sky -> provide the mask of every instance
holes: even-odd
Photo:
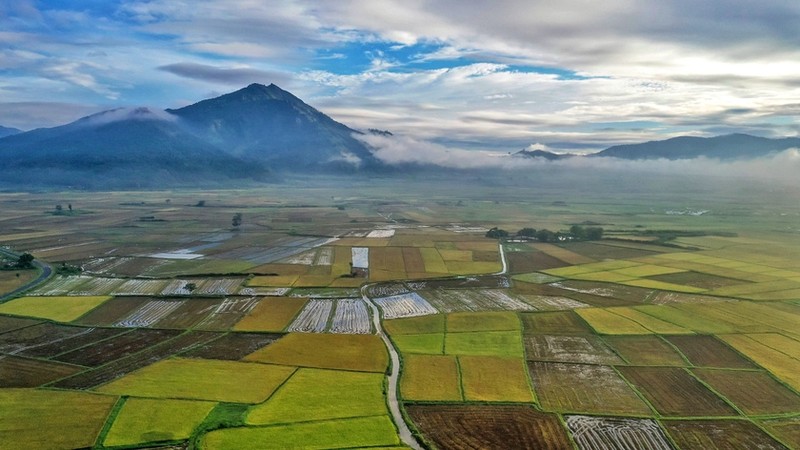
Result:
[[[495,0],[491,1],[353,0],[321,1],[205,0],[87,0],[63,1],[0,0],[0,125],[26,130],[59,125],[92,113],[121,106],[180,107],[242,88],[251,83],[274,83],[351,128],[389,130],[410,142],[438,150],[514,152],[526,148],[543,148],[558,152],[589,152],[615,145],[687,135],[708,136],[740,132],[770,137],[799,135],[800,119],[800,0]]]

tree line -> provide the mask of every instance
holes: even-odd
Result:
[[[558,231],[554,232],[547,229],[541,229],[537,230],[529,227],[523,228],[516,232],[514,236],[519,238],[534,239],[540,242],[581,241],[589,241],[602,239],[604,231],[602,227],[586,227],[579,225],[572,225],[568,231]],[[486,233],[485,237],[499,239],[512,237],[508,231],[501,229],[497,227],[493,227]]]

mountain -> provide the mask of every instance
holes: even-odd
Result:
[[[14,128],[0,126],[0,138],[7,136],[8,136],[21,133],[23,131],[18,129]]]
[[[295,170],[348,169],[380,166],[366,145],[352,136],[362,134],[334,120],[275,85],[252,84],[240,90],[178,109],[166,111],[180,118],[193,133],[232,155],[263,162],[274,168]]]
[[[185,130],[176,118],[162,111],[154,111],[147,108],[121,108],[92,115],[63,126],[35,130],[6,137],[0,140],[0,155],[3,161],[2,176],[4,181],[38,185],[54,185],[92,188],[105,187],[152,187],[187,184],[197,184],[202,180],[212,185],[224,180],[232,181],[247,178],[263,179],[267,171],[257,164],[233,157]]]
[[[532,158],[541,158],[547,160],[558,160],[566,158],[574,157],[576,155],[568,154],[558,154],[550,152],[543,150],[522,150],[512,155],[519,157]]]
[[[612,147],[591,155],[599,157],[614,157],[622,159],[656,159],[661,158],[674,160],[681,159],[690,159],[702,157],[731,160],[732,159],[751,159],[765,156],[791,148],[800,148],[800,138],[790,138],[772,139],[742,134],[732,134],[708,138],[683,136],[660,141],[653,141],[637,144],[620,145]]]

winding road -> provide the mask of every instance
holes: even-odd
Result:
[[[409,447],[416,450],[422,450],[422,448],[407,425],[400,410],[399,400],[397,396],[400,371],[400,358],[398,353],[392,342],[383,330],[378,307],[372,301],[367,294],[368,287],[379,283],[362,285],[360,292],[362,298],[369,307],[372,313],[372,318],[377,334],[383,341],[389,353],[391,362],[391,369],[388,377],[387,398],[388,406],[394,422],[398,430],[398,434],[402,442]],[[504,249],[501,242],[499,248],[500,257],[502,264],[502,270],[493,275],[504,275],[507,271],[507,264]]]
[[[9,293],[0,295],[0,302],[3,302],[21,293],[33,288],[46,281],[52,273],[52,268],[47,264],[38,260],[34,260],[33,264],[40,272],[38,277],[30,282],[20,287]],[[19,258],[20,255],[6,248],[0,247],[0,254],[2,254],[13,259]]]

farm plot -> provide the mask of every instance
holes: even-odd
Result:
[[[59,343],[75,337],[87,334],[91,329],[87,328],[59,325],[48,323],[43,323],[15,330],[0,334],[0,353],[13,354],[20,354],[50,345]]]
[[[601,417],[575,415],[566,417],[566,423],[574,440],[580,449],[585,450],[604,448],[632,449],[643,450],[672,450],[672,446],[662,430],[654,420],[646,419],[636,419]]]
[[[196,291],[191,292],[195,295],[232,295],[236,293],[245,280],[244,278],[220,278],[216,279],[208,279],[199,284]]]
[[[529,362],[528,366],[535,391],[543,408],[550,411],[602,414],[641,415],[652,415],[650,409],[636,394],[627,383],[612,367],[606,366],[567,363]]]
[[[333,333],[356,334],[370,334],[372,331],[372,321],[366,305],[362,299],[339,299],[336,303],[336,307],[335,312],[331,321],[330,332]]]
[[[634,335],[649,334],[653,333],[638,323],[623,316],[618,315],[609,310],[598,308],[588,308],[575,311],[599,334],[622,335]]]
[[[426,440],[440,448],[474,448],[502,450],[512,448],[522,448],[552,450],[564,450],[574,448],[556,414],[538,412],[531,407],[504,405],[500,406],[472,405],[407,405],[405,409]]]
[[[384,373],[388,364],[388,355],[382,340],[377,335],[360,335],[292,333],[274,343],[245,357],[244,360],[250,361],[293,366],[323,368]]]
[[[658,336],[652,335],[644,335],[640,336],[609,336],[604,338],[614,349],[618,353],[630,364],[635,365],[650,365],[683,366],[687,365],[687,361],[671,346]]]
[[[761,425],[783,442],[790,448],[800,448],[800,418],[796,417],[792,418],[774,419],[762,421]]]
[[[27,389],[1,389],[0,394],[0,447],[12,449],[28,448],[33,449],[58,448],[91,448],[118,398],[113,396],[99,395],[86,393]]]
[[[707,369],[692,369],[693,373],[717,392],[726,398],[746,414],[751,415],[784,414],[800,411],[800,397],[770,376],[766,372],[754,371]]]
[[[588,281],[574,280],[568,280],[550,284],[550,286],[556,287],[579,294],[587,294],[595,298],[581,296],[575,298],[590,303],[593,298],[598,306],[620,306],[640,304],[645,302],[656,292],[652,289],[618,284],[600,283]],[[597,303],[597,297],[601,297],[601,303]],[[614,298],[615,302],[611,301]]]
[[[749,335],[726,335],[721,338],[734,348],[766,369],[795,390],[800,390],[800,360],[787,354],[763,344]]]
[[[736,326],[729,322],[712,319],[674,307],[671,305],[644,305],[634,307],[635,310],[653,317],[661,321],[671,323],[687,330],[693,331],[697,333],[708,334],[712,334],[731,333],[736,332]]]
[[[33,319],[15,317],[1,316],[0,314],[0,334],[19,329],[42,323],[42,321]]]
[[[690,450],[719,450],[742,449],[777,450],[785,450],[786,448],[750,421],[742,420],[666,420],[661,423],[679,448]]]
[[[182,354],[181,356],[188,357],[206,359],[234,360],[239,360],[252,353],[280,339],[284,335],[280,334],[231,332],[209,342],[198,346]]]
[[[111,338],[69,351],[54,357],[54,359],[62,362],[89,367],[96,367],[138,352],[179,335],[180,331],[138,329],[129,331]]]
[[[161,291],[161,295],[185,295],[191,292],[185,287],[192,281],[181,279],[177,279],[169,282]]]
[[[509,267],[509,273],[514,274],[522,274],[531,272],[564,267],[570,265],[558,259],[543,252],[537,251],[527,251],[525,252],[506,252],[505,256]]]
[[[230,361],[173,358],[158,362],[98,388],[99,392],[118,395],[127,395],[141,397],[203,400],[246,403],[260,403],[267,399],[296,369],[292,367],[288,367]],[[203,378],[196,375],[204,374]]]
[[[702,335],[695,336],[667,336],[666,339],[680,351],[694,366],[702,367],[752,369],[756,368],[754,365],[724,343],[712,336]]]
[[[93,278],[91,277],[81,275],[83,276],[56,276],[42,286],[35,289],[31,292],[31,295],[54,296],[69,294],[74,291],[84,283]]]
[[[255,331],[276,332],[283,331],[292,321],[304,307],[308,300],[304,298],[288,297],[268,297],[262,299],[255,307],[234,326],[234,330],[239,331]]]
[[[410,401],[459,401],[463,400],[462,396],[459,369],[456,357],[439,355],[424,355],[404,354],[403,361],[403,368],[400,386],[400,392],[403,399]]]
[[[522,358],[524,354],[520,331],[485,331],[477,332],[445,333],[445,353],[453,355],[501,356]]]
[[[383,393],[384,374],[300,368],[264,403],[253,407],[246,416],[246,423],[252,425],[269,425],[279,423],[301,422],[359,417],[386,415],[388,412]]]
[[[186,440],[214,407],[216,403],[185,400],[161,399],[157,400],[151,399],[130,398],[126,400],[104,440],[103,446],[128,446],[157,441]]]
[[[445,337],[444,333],[427,333],[423,334],[405,334],[392,336],[393,341],[399,351],[404,354],[432,354],[439,355],[444,354],[444,345]]]
[[[645,328],[651,332],[657,334],[693,334],[692,330],[665,321],[644,313],[631,307],[614,307],[605,309],[607,312],[615,314],[631,321]]]
[[[0,313],[6,314],[26,316],[48,319],[61,322],[69,322],[78,318],[112,298],[105,296],[84,296],[82,297],[22,297],[0,304]]]
[[[524,335],[535,334],[549,334],[553,335],[562,334],[566,335],[581,334],[591,334],[592,330],[588,326],[578,315],[571,311],[560,311],[556,312],[548,312],[526,313],[520,314]]]
[[[321,333],[325,331],[328,325],[328,322],[333,305],[332,300],[311,299],[306,305],[297,317],[287,329],[290,332],[302,332]]]
[[[115,297],[77,319],[74,323],[85,325],[104,326],[111,326],[128,316],[152,300],[152,298],[142,297]]]
[[[353,268],[368,269],[369,267],[369,247],[351,247],[351,255]]]
[[[117,278],[112,278],[93,277],[80,285],[80,289],[69,292],[69,295],[111,295],[117,288],[126,283],[125,280]]]
[[[590,307],[590,305],[567,297],[544,295],[524,295],[520,296],[535,310],[546,311],[559,311]]]
[[[377,298],[373,300],[382,310],[384,319],[392,319],[437,314],[438,312],[431,304],[418,294],[414,292],[401,294],[385,297]]]
[[[533,402],[534,398],[529,383],[524,359],[485,356],[458,356],[461,373],[464,399],[470,401]]]
[[[623,363],[622,359],[618,356],[597,336],[533,335],[524,336],[524,341],[527,359],[532,360],[567,362],[610,365]]]
[[[381,283],[379,284],[375,284],[369,285],[366,289],[366,293],[370,298],[383,297],[387,297],[409,293],[409,289],[404,283]]]
[[[153,300],[144,304],[143,306],[115,324],[115,326],[135,328],[146,327],[154,324],[182,306],[184,302],[183,300]]]
[[[165,280],[155,280],[134,279],[123,282],[124,283],[112,289],[111,294],[116,295],[156,295],[161,293],[167,283]],[[81,288],[86,290],[86,284]]]
[[[316,449],[361,448],[396,448],[401,443],[389,415],[379,416],[285,424],[262,427],[241,427],[215,430],[202,437],[200,448],[212,450],[249,448],[254,442],[267,443],[275,449],[293,448]]]
[[[427,316],[422,316],[384,321],[383,325],[385,330],[392,336],[401,335],[427,333],[444,333],[445,315],[429,315]]]
[[[125,330],[106,328],[85,328],[84,332],[80,332],[68,337],[49,343],[42,343],[19,352],[19,355],[40,358],[49,358],[59,354],[68,352],[72,350],[122,334],[127,331]]]
[[[9,355],[0,355],[0,388],[23,388],[36,387],[73,374],[84,369],[80,367],[55,362],[32,359]]]
[[[227,297],[213,309],[209,315],[195,325],[195,329],[221,331],[227,330],[232,327],[255,307],[259,301],[257,297]]]
[[[454,289],[434,289],[426,290],[421,293],[434,307],[443,312],[489,311],[493,310],[506,311],[531,311],[536,309],[519,298],[512,296],[508,291],[496,290]]]
[[[535,243],[531,246],[536,249],[567,263],[575,265],[593,263],[594,259],[587,257],[564,248],[553,244],[543,243]]]
[[[520,322],[516,314],[509,312],[484,312],[480,313],[454,313],[446,315],[446,328],[448,332],[492,331],[513,331],[520,330],[521,326]]]
[[[102,257],[100,258],[96,258],[86,262],[82,266],[83,272],[100,274],[107,273],[113,273],[113,270],[121,265],[129,262],[133,258],[129,257]]]
[[[211,314],[219,305],[219,300],[206,298],[194,298],[185,301],[177,308],[169,314],[160,320],[156,322],[153,326],[160,328],[164,328],[187,329],[192,328]]]
[[[680,368],[654,367],[624,367],[620,366],[619,370],[643,395],[655,408],[661,415],[686,417],[695,416],[735,416],[739,414],[730,406],[686,371]]]
[[[115,360],[98,368],[80,373],[71,377],[63,379],[55,383],[53,387],[68,389],[89,389],[116,379],[136,370],[175,355],[195,346],[206,342],[214,338],[217,334],[206,332],[187,332],[182,335],[123,358]]]

